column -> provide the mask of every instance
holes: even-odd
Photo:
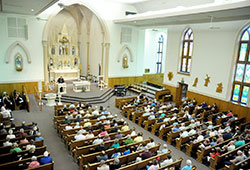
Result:
[[[42,41],[43,46],[44,60],[44,84],[46,88],[45,88],[47,91],[47,85],[49,81],[48,78],[48,45],[47,41]]]
[[[108,76],[109,62],[109,55],[110,43],[105,43],[105,72],[104,79],[107,84],[108,82]]]
[[[101,60],[101,73],[99,74],[103,75],[104,73],[103,69],[104,71],[104,51],[105,43],[104,45],[105,32],[102,32],[102,37],[103,35],[102,40],[102,44],[101,42],[102,47]]]

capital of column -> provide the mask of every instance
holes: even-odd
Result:
[[[48,41],[42,41],[43,46],[47,46],[48,45]]]
[[[110,47],[110,43],[104,43],[106,48],[109,48]]]

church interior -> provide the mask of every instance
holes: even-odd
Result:
[[[0,0],[0,146],[0,169],[21,170],[25,169],[44,170],[158,170],[249,170],[250,160],[250,0],[81,0]]]

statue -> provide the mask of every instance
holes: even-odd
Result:
[[[196,87],[198,82],[198,77],[196,77],[193,84],[193,87]]]
[[[123,61],[122,66],[124,69],[128,68],[128,58],[126,54],[123,58]]]
[[[218,83],[217,85],[216,92],[221,93],[222,93],[223,86],[222,83]]]
[[[173,73],[171,71],[170,73],[169,71],[168,76],[169,81],[171,81],[173,77]]]
[[[204,85],[206,87],[208,87],[208,83],[210,82],[210,76],[209,78],[208,74],[206,74],[206,77]]]

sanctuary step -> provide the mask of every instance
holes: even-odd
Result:
[[[104,103],[110,99],[114,94],[114,90],[111,88],[109,88],[100,95],[89,97],[85,97],[69,95],[62,95],[61,100],[62,103],[67,103],[84,102],[90,104],[95,104]],[[57,103],[59,100],[57,96],[56,101]],[[47,100],[46,98],[42,98],[43,100]]]

